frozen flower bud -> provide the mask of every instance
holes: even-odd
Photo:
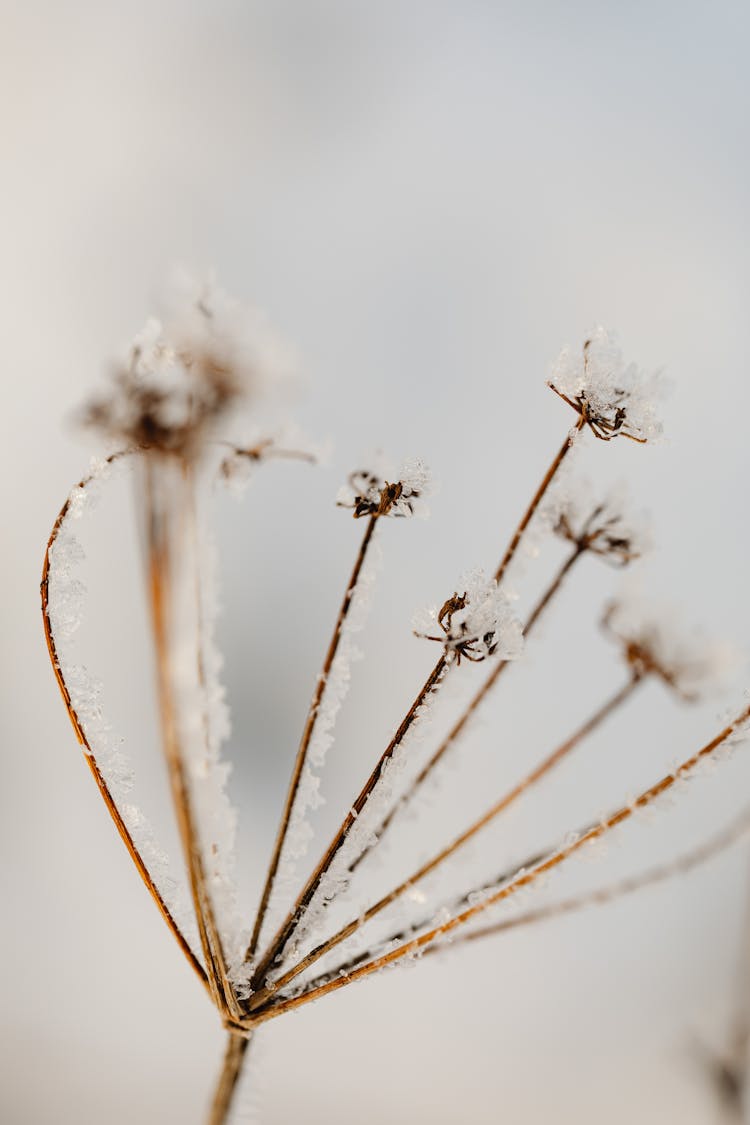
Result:
[[[432,479],[430,471],[420,459],[406,460],[397,474],[381,462],[368,469],[359,469],[350,474],[347,484],[339,490],[336,505],[352,509],[355,519],[367,516],[424,517],[429,513],[425,501],[432,491]]]
[[[613,566],[623,567],[642,556],[650,547],[651,541],[649,530],[644,521],[627,514],[623,491],[618,489],[597,504],[591,499],[584,486],[577,487],[571,497],[558,506],[553,527],[555,534],[574,545],[581,552],[589,552],[597,555]]]
[[[116,367],[109,392],[94,398],[88,405],[83,419],[117,441],[147,449],[193,457],[218,419],[245,398],[252,398],[281,368],[280,353],[259,312],[240,306],[212,283],[204,285],[182,284],[166,320],[150,319],[134,341],[125,362]]]
[[[548,385],[579,414],[581,419],[599,439],[607,441],[620,435],[642,444],[661,434],[661,426],[654,413],[654,401],[661,393],[660,379],[657,375],[646,376],[633,364],[626,365],[614,336],[599,325],[584,343],[580,355],[568,349],[563,350],[554,367]]]
[[[622,644],[624,657],[636,677],[655,675],[685,701],[695,701],[724,689],[738,665],[738,654],[728,643],[708,638],[698,630],[686,630],[674,607],[649,603],[634,594],[628,594],[607,606],[603,621],[604,628]]]
[[[414,619],[414,631],[416,635],[442,644],[448,653],[455,653],[460,664],[461,657],[473,662],[479,662],[495,653],[504,659],[514,659],[520,655],[523,645],[523,628],[511,611],[509,601],[493,579],[486,579],[483,571],[477,569],[462,580],[459,590],[439,608],[433,607]]]

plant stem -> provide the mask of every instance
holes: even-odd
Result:
[[[171,913],[147,867],[112,795],[106,780],[96,760],[94,748],[89,743],[71,698],[58,655],[57,646],[51,623],[49,602],[50,554],[69,514],[70,502],[68,498],[59,512],[46,546],[40,588],[43,623],[48,652],[65,707],[79,743],[83,747],[85,759],[111,817],[143,882],[184,955],[203,985],[208,987],[208,980],[206,972],[193,952]],[[84,490],[92,484],[93,476],[89,474],[78,482],[77,489]],[[106,464],[111,464],[127,455],[126,450],[108,456]]]
[[[185,643],[196,646],[195,683],[191,685],[191,694],[202,700],[200,690],[199,621],[195,597],[195,576],[185,569],[195,564],[193,515],[194,487],[191,471],[184,462],[154,454],[145,457],[146,538],[153,631],[157,662],[157,678],[163,745],[177,823],[187,870],[195,914],[214,1001],[220,1011],[236,1016],[241,1013],[229,979],[226,960],[205,875],[204,862],[192,805],[188,774],[184,758],[183,739],[188,737],[178,701],[177,667],[183,663]]]
[[[250,1041],[249,1037],[229,1032],[227,1039],[223,1062],[215,1090],[208,1119],[208,1125],[224,1125],[228,1121],[233,1099],[238,1085]]]
[[[750,809],[746,811],[727,829],[711,838],[699,847],[679,856],[675,860],[655,867],[601,888],[529,911],[457,937],[452,944],[451,948],[505,932],[526,925],[578,911],[592,905],[603,905],[632,894],[644,888],[658,884],[679,875],[688,873],[729,848],[747,835],[750,828]],[[425,955],[440,952],[443,947],[431,946],[425,951]]]
[[[493,906],[509,898],[523,888],[532,885],[542,876],[559,866],[587,845],[602,837],[632,817],[638,811],[650,805],[703,762],[709,758],[734,734],[738,726],[750,720],[750,705],[733,722],[729,724],[709,742],[633,800],[615,811],[556,851],[530,870],[521,870],[511,881],[455,916],[391,951],[364,964],[346,976],[338,976],[321,984],[313,983],[311,987],[297,996],[277,1001],[254,1013],[251,1021],[254,1026],[283,1014],[366,977],[408,956],[418,956],[430,946]]]
[[[435,752],[383,820],[374,835],[379,842],[396,817],[408,804],[460,735],[486,697],[498,681],[504,670],[512,662],[501,659],[493,668]],[[572,568],[587,548],[577,545],[562,565],[531,613],[524,629],[524,639],[528,636],[559,589]],[[360,855],[352,866],[352,872],[365,858],[375,844],[370,844]]]
[[[573,436],[569,433],[560,449],[550,465],[543,479],[517,527],[513,535],[506,551],[495,573],[495,579],[499,586],[520,544],[522,537],[536,512],[544,496],[573,444]],[[576,423],[575,432],[580,431],[585,423],[582,415]]]
[[[323,856],[316,867],[260,962],[254,974],[252,988],[259,989],[251,999],[250,1008],[260,1003],[265,995],[265,990],[260,988],[271,965],[289,940],[302,913],[309,905],[329,867],[346,838],[347,834],[365,805],[380,778],[386,764],[392,757],[411,727],[420,709],[432,693],[436,690],[452,663],[450,657],[443,653],[437,662],[380,759],[359,794]]]
[[[550,772],[632,695],[636,687],[641,681],[639,677],[630,676],[626,683],[605,701],[578,729],[463,832],[405,880],[335,934],[312,950],[269,987],[269,994],[280,990],[311,965],[353,934],[442,864],[507,809],[528,790]]]
[[[285,842],[310,744],[315,731],[329,677],[339,646],[344,626],[376,526],[378,516],[372,515],[367,521],[365,530],[337,618],[334,629],[314,691],[294,764],[286,798],[250,941],[245,960],[251,959],[256,951]]]

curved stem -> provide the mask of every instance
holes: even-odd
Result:
[[[504,670],[512,662],[501,659],[494,667],[432,756],[386,815],[374,834],[379,842],[398,815],[409,803],[461,734],[486,697],[497,683]],[[524,629],[524,638],[527,638],[558,591],[574,565],[588,548],[577,544],[555,576],[532,611]],[[352,872],[372,850],[372,843],[360,855],[352,866]]]
[[[49,588],[51,560],[50,554],[69,513],[71,503],[68,498],[60,510],[47,543],[44,559],[40,591],[44,631],[49,656],[65,707],[79,743],[83,748],[86,761],[110,815],[146,888],[154,901],[169,929],[190,965],[204,986],[208,987],[207,975],[172,915],[152,877],[119,810],[96,760],[95,753],[86,736],[80,720],[72,701],[60,662],[55,638],[50,619]],[[108,465],[129,455],[130,451],[125,450],[111,455],[105,460]],[[94,475],[90,474],[78,481],[77,489],[85,490],[91,483]]]

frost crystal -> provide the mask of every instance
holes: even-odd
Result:
[[[633,364],[625,364],[615,336],[598,325],[584,344],[580,354],[564,348],[554,366],[549,386],[580,414],[581,418],[598,438],[606,441],[620,435],[639,442],[651,441],[661,433],[661,425],[654,414],[654,400],[662,394],[662,384],[659,375],[646,376]]]
[[[459,590],[439,608],[433,607],[415,617],[413,624],[416,635],[443,644],[448,652],[454,653],[459,661],[462,657],[475,663],[497,653],[502,659],[514,659],[520,655],[523,643],[522,627],[511,611],[509,600],[493,579],[487,580],[483,571],[478,569],[464,576],[459,585]]]
[[[366,516],[425,517],[430,513],[425,501],[433,491],[432,475],[427,467],[421,460],[413,458],[405,461],[397,473],[382,456],[375,457],[370,468],[356,470],[349,475],[348,483],[339,490],[336,503],[340,506],[353,509],[354,518]]]
[[[130,445],[186,455],[194,452],[214,422],[241,398],[255,394],[285,366],[278,346],[272,338],[263,317],[257,311],[244,308],[210,281],[202,286],[184,279],[176,289],[171,309],[165,322],[151,318],[134,341],[126,361],[116,369],[110,393],[96,398],[87,406],[86,422],[103,430],[112,438]]]
[[[699,630],[686,631],[676,607],[646,601],[637,592],[630,590],[608,606],[604,619],[605,628],[623,644],[626,659],[636,674],[657,676],[685,700],[693,701],[724,689],[728,680],[736,670],[738,659],[735,649],[724,641],[708,638]]]

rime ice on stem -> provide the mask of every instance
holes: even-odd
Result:
[[[625,514],[623,496],[614,495],[600,502],[593,500],[583,489],[585,498],[575,502],[568,495],[563,503],[554,499],[554,517],[551,522],[555,532],[572,543],[572,549],[528,617],[523,632],[525,638],[529,637],[575,565],[586,553],[592,553],[610,564],[623,567],[640,556],[650,542],[646,532]],[[500,660],[493,668],[441,743],[406,791],[388,812],[375,833],[379,839],[389,829],[397,814],[406,807],[464,732],[467,726],[498,681],[507,666],[507,660]],[[436,612],[432,620],[422,621],[421,626],[428,631],[437,618]],[[368,855],[366,850],[359,861]]]
[[[663,681],[684,700],[695,700],[699,681],[694,671],[692,677],[693,693],[688,695],[679,686],[674,677],[666,678],[664,670],[647,648],[640,648],[635,657],[630,648],[624,646],[622,656],[628,673],[626,681],[601,703],[576,731],[556,748],[454,840],[391,891],[331,937],[311,950],[290,969],[274,978],[269,991],[279,991],[317,961],[423,880],[555,769],[634,694],[639,685],[652,675]],[[484,606],[486,588],[480,577],[474,580],[480,594],[476,600],[480,608]],[[707,692],[712,685],[705,674],[701,688]],[[641,635],[648,637],[652,631],[642,621]],[[487,894],[488,887],[475,889],[474,895]],[[485,626],[483,614],[478,611],[478,618],[484,624],[477,630],[480,634]],[[619,535],[614,549],[616,556],[621,553]],[[455,635],[463,636],[458,627]]]
[[[282,884],[289,885],[295,869],[295,862],[306,853],[311,833],[306,817],[307,811],[319,803],[319,777],[312,770],[321,768],[331,743],[335,720],[348,690],[351,664],[358,654],[350,637],[364,626],[373,579],[372,549],[377,527],[382,517],[409,517],[416,514],[425,515],[424,501],[431,490],[430,472],[421,461],[405,462],[398,476],[388,471],[392,484],[377,469],[359,470],[351,474],[348,485],[340,491],[337,502],[340,506],[351,508],[355,518],[367,518],[365,529],[311,702],[294,765],[286,799],[247,954],[248,961],[254,956],[278,871]]]

